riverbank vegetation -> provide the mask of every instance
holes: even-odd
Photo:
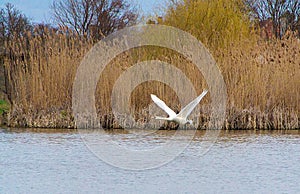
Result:
[[[246,13],[248,8],[243,6],[242,1],[224,0],[214,0],[212,1],[183,1],[170,6],[163,17],[159,17],[154,23],[169,25],[188,31],[204,43],[208,48],[217,62],[226,84],[228,97],[226,119],[224,123],[224,129],[300,129],[300,42],[297,31],[287,30],[281,37],[261,37],[262,30],[249,17]],[[85,55],[99,39],[89,36],[89,32],[83,33],[78,33],[69,28],[58,29],[43,25],[38,25],[17,35],[13,35],[3,41],[4,49],[3,61],[7,95],[11,105],[8,120],[9,126],[67,128],[76,128],[72,112],[72,85],[78,66]],[[132,49],[116,57],[106,68],[103,75],[99,79],[95,95],[98,116],[102,121],[103,126],[107,128],[119,127],[120,123],[112,116],[110,102],[111,92],[114,84],[120,75],[127,69],[138,62],[155,59],[167,62],[174,65],[183,71],[191,81],[199,94],[207,86],[201,72],[196,72],[193,64],[183,56],[171,50],[157,47],[142,47],[140,48]],[[180,110],[180,105],[175,92],[167,86],[158,82],[147,82],[139,86],[132,92],[130,105],[135,111],[134,117],[144,123],[150,119],[148,106],[151,102],[150,94],[155,93],[167,103],[173,110]],[[199,120],[201,128],[206,128],[210,117],[209,95],[201,103],[201,109],[202,113]]]

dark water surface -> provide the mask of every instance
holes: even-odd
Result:
[[[171,162],[156,169],[141,171],[130,171],[111,166],[98,159],[88,148],[76,131],[52,130],[16,130],[0,129],[0,193],[300,193],[300,131],[278,131],[274,132],[262,131],[251,131],[222,132],[213,147],[203,156],[198,154],[201,132],[198,132],[188,148]],[[130,137],[132,144],[142,149],[146,142]],[[129,134],[116,132],[113,137],[122,142]],[[151,141],[151,134],[148,144],[159,144],[159,140],[155,135],[155,141]],[[173,132],[164,131],[171,136]]]

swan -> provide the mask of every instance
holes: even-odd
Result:
[[[172,121],[177,123],[181,125],[189,124],[193,124],[192,120],[188,120],[187,118],[191,113],[196,106],[198,105],[202,98],[206,95],[208,91],[206,90],[204,90],[201,94],[187,105],[177,114],[165,104],[165,102],[158,98],[156,95],[152,94],[151,93],[151,98],[156,105],[166,112],[169,116],[169,118],[156,116],[155,119],[161,120]]]

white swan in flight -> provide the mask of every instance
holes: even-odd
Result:
[[[156,105],[157,105],[166,112],[169,116],[168,118],[162,117],[156,117],[154,118],[160,120],[173,121],[182,125],[188,124],[186,123],[192,124],[192,120],[187,120],[187,118],[191,113],[196,106],[198,105],[202,98],[206,95],[208,91],[206,90],[204,90],[197,98],[192,101],[187,105],[177,114],[165,104],[165,102],[158,98],[156,95],[152,94],[151,93],[151,98]]]

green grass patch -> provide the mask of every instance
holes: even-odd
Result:
[[[10,107],[9,103],[8,102],[4,100],[0,100],[0,112],[1,116],[3,113],[7,113],[9,111]]]

